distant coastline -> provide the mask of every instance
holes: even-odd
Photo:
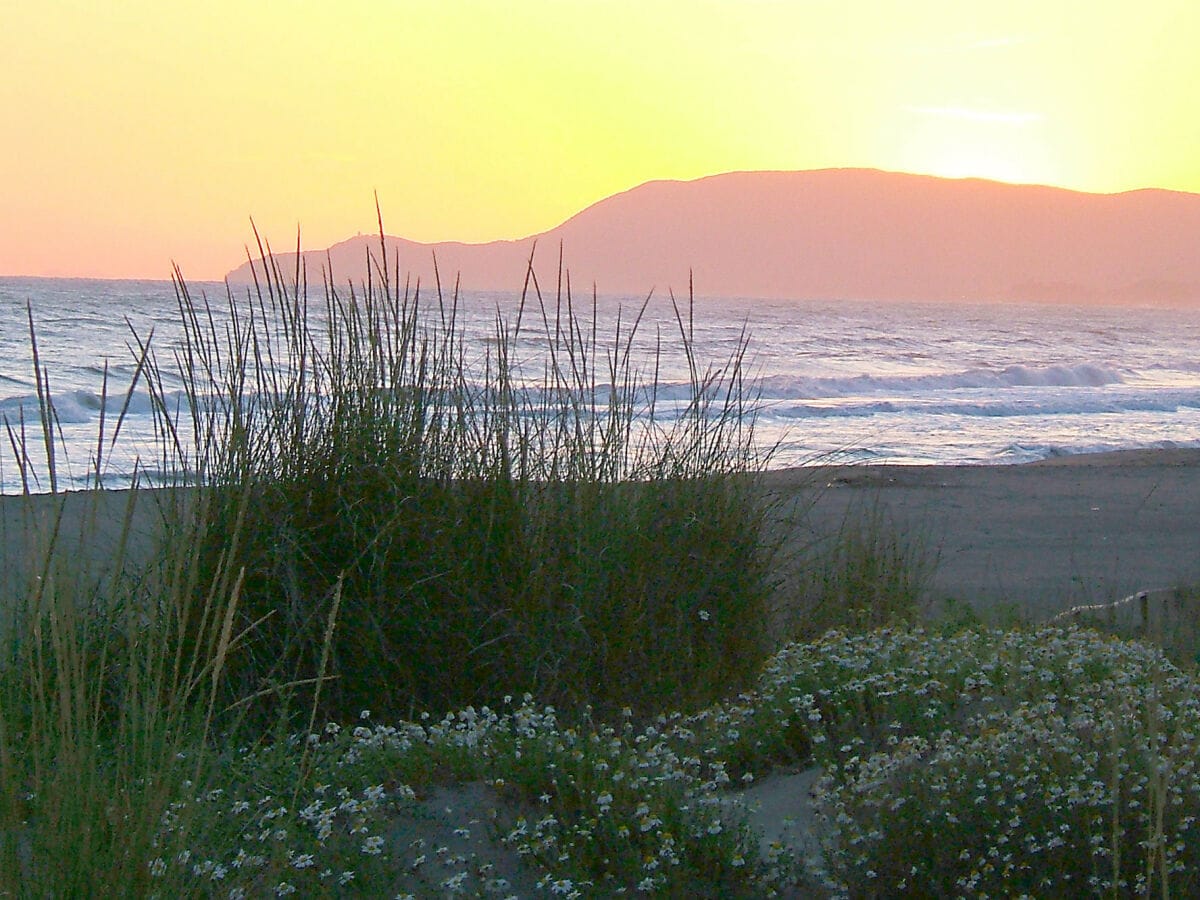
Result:
[[[398,259],[403,279],[433,290],[435,254],[444,290],[460,279],[463,289],[513,291],[521,286],[531,254],[543,293],[558,290],[560,247],[565,275],[576,294],[605,294],[686,293],[691,280],[698,295],[737,298],[1045,302],[1139,305],[1200,305],[1200,194],[1152,189],[1113,194],[1089,194],[1059,188],[854,169],[789,172],[734,172],[695,180],[650,182],[601,200],[551,230],[522,239],[475,244],[455,242],[421,243],[390,235],[384,239],[390,267]],[[360,235],[327,248],[301,253],[309,279],[318,281],[331,265],[335,282],[358,281],[365,273],[368,254],[379,255],[379,236]],[[227,274],[233,284],[252,282],[249,261]],[[296,270],[295,253],[275,255],[285,277]]]

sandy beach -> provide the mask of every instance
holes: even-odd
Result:
[[[808,510],[798,521],[796,540],[813,539],[836,530],[849,511],[877,505],[897,527],[915,536],[938,554],[939,562],[930,587],[930,600],[957,599],[981,611],[1016,612],[1038,621],[1078,604],[1108,603],[1137,592],[1200,583],[1200,450],[1154,450],[1066,456],[1027,465],[930,467],[860,466],[821,470],[818,475],[800,469],[769,473],[766,483],[794,508]]]
[[[1156,450],[1068,456],[1028,465],[924,467],[886,465],[790,469],[766,473],[764,487],[778,500],[792,546],[801,546],[836,532],[849,513],[877,506],[893,524],[937,554],[939,562],[929,588],[931,602],[953,597],[981,611],[1015,612],[1039,621],[1077,604],[1110,602],[1135,592],[1200,583],[1200,450]],[[58,537],[72,560],[87,560],[92,578],[100,578],[113,556],[129,508],[127,491],[66,494]],[[53,527],[55,506],[47,495],[0,497],[0,577],[6,585],[29,575],[27,562],[38,557],[36,548]],[[143,491],[130,513],[130,557],[136,560],[151,552],[160,517],[158,492]]]

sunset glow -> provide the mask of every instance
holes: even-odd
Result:
[[[1049,184],[1101,193],[1148,187],[1200,192],[1200,5],[1189,0],[969,3],[956,0],[636,1],[347,0],[343,3],[129,2],[103,7],[81,0],[53,0],[45,4],[10,4],[0,38],[0,274],[167,277],[174,259],[191,278],[218,278],[243,259],[250,218],[277,244],[291,245],[300,224],[305,246],[323,246],[374,227],[376,191],[390,232],[423,241],[512,239],[548,229],[601,198],[652,179],[690,179],[726,171],[860,167]]]

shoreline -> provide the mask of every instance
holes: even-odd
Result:
[[[776,521],[789,548],[805,547],[832,536],[858,513],[877,511],[901,534],[917,541],[939,558],[928,596],[936,604],[954,598],[986,616],[1018,615],[1042,621],[1076,605],[1112,602],[1139,591],[1200,584],[1200,449],[1154,449],[1070,455],[1014,465],[924,465],[862,464],[801,467],[766,471],[761,475],[763,490],[777,504]],[[63,493],[59,538],[70,560],[88,563],[87,573],[94,582],[108,574],[128,512],[130,489],[106,491],[84,490]],[[38,541],[53,528],[56,507],[50,494],[0,496],[0,583],[15,584],[29,576],[28,561],[37,558]],[[139,489],[129,521],[129,556],[136,561],[149,557],[161,523],[157,488]]]

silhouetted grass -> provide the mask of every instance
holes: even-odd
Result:
[[[689,309],[673,302],[675,333],[657,336],[682,346],[690,374],[681,398],[664,399],[656,357],[646,367],[632,350],[646,306],[600,335],[595,298],[580,310],[567,286],[548,302],[531,273],[513,322],[498,316],[481,357],[465,337],[457,294],[396,287],[379,260],[368,283],[344,291],[328,281],[314,303],[301,272],[286,280],[268,255],[253,293],[217,310],[176,281],[186,338],[175,359],[186,388],[188,415],[178,416],[158,394],[161,427],[181,456],[206,496],[170,530],[195,551],[193,578],[206,591],[217,569],[244,573],[237,628],[250,628],[242,653],[230,661],[226,698],[281,699],[276,686],[312,676],[324,654],[330,678],[321,689],[321,711],[343,716],[367,707],[388,715],[433,712],[528,692],[567,709],[660,711],[662,704],[699,705],[749,678],[769,650],[760,628],[774,571],[752,475],[761,463],[752,444],[754,406],[743,372],[744,340],[720,367],[705,366],[694,356]],[[340,608],[328,654],[323,646],[335,584],[340,586]],[[543,348],[536,373],[516,355],[533,337]]]

